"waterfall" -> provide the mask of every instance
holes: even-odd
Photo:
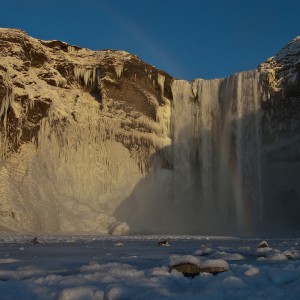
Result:
[[[172,116],[173,158],[174,170],[173,175],[174,203],[181,203],[188,216],[195,218],[193,231],[219,232],[229,230],[243,231],[250,230],[252,220],[259,220],[262,213],[261,167],[260,97],[259,74],[255,71],[249,71],[235,74],[225,79],[204,80],[198,79],[191,83],[184,81],[175,81],[172,88],[174,99]]]

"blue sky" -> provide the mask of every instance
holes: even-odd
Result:
[[[269,57],[273,55],[295,36],[300,35],[300,0],[247,0],[146,0],[14,0],[6,1],[2,0],[1,9],[0,27],[21,28],[34,37],[46,40],[51,39],[62,40],[72,44],[96,50],[107,49],[118,49],[127,51],[137,55],[146,62],[166,71],[176,78],[184,79],[225,77],[235,72],[252,69]]]

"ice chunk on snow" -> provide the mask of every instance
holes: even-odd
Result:
[[[247,276],[251,276],[255,275],[259,273],[259,269],[255,267],[252,267],[251,265],[250,269],[245,272],[246,277]]]
[[[211,248],[203,248],[205,249],[200,249],[194,252],[194,255],[197,256],[206,256],[212,254],[212,252],[213,252]]]
[[[284,254],[280,253],[276,253],[272,255],[267,259],[271,260],[276,261],[283,261],[288,259]]]
[[[165,76],[162,75],[158,73],[158,79],[157,77],[159,88],[160,86],[161,94],[164,95],[164,90]]]
[[[101,265],[97,262],[96,261],[92,261],[88,264],[90,265],[85,265],[79,268],[81,269],[78,269],[82,272],[94,271],[99,270],[101,269]]]
[[[231,289],[235,289],[244,288],[245,286],[245,284],[242,279],[239,278],[234,276],[227,276],[223,281],[224,286]]]

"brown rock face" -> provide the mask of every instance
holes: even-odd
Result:
[[[200,274],[200,270],[198,266],[191,263],[183,263],[176,265],[171,268],[176,270],[181,273],[186,277],[190,277],[192,278],[199,275]]]
[[[0,213],[0,225],[20,231],[25,230],[33,231],[94,232],[107,233],[117,223],[112,215],[120,200],[129,195],[134,185],[150,168],[150,158],[156,151],[170,144],[170,113],[172,97],[171,84],[173,80],[171,76],[145,63],[135,56],[123,51],[93,51],[69,45],[59,41],[41,41],[28,36],[24,31],[13,29],[0,29],[0,141],[1,159],[7,163],[0,171],[0,181],[3,187],[0,192],[3,203],[3,212],[12,210],[13,214]],[[84,218],[82,225],[74,224],[74,216]],[[40,214],[43,206],[48,207]]]
[[[201,273],[209,273],[215,275],[228,271],[228,266],[221,266],[223,265],[217,266],[207,266],[201,267],[189,262],[185,262],[187,263],[182,263],[172,266],[171,270],[174,269],[181,273],[186,277],[191,277],[193,278]]]
[[[262,148],[264,152],[264,160],[262,172],[264,195],[264,209],[265,217],[264,226],[265,228],[277,225],[279,230],[281,226],[299,227],[299,216],[298,212],[300,208],[300,191],[299,186],[296,182],[300,175],[300,80],[300,38],[298,36],[283,48],[276,56],[272,57],[258,67],[262,75],[262,79],[265,84],[264,97],[261,104],[262,110]],[[267,220],[271,220],[272,224],[271,226]]]
[[[153,131],[150,125],[145,122],[140,121],[140,116],[145,117],[154,123],[158,121],[158,108],[165,105],[166,101],[172,100],[171,84],[173,80],[168,74],[142,62],[139,58],[126,52],[109,50],[103,51],[92,51],[74,46],[58,41],[44,41],[33,39],[21,30],[7,30],[3,29],[0,33],[0,50],[3,58],[1,67],[0,82],[1,102],[4,98],[4,94],[14,92],[13,99],[21,113],[22,123],[21,127],[25,129],[25,134],[19,142],[11,141],[13,151],[17,151],[18,146],[23,142],[27,142],[38,135],[38,127],[41,119],[48,116],[48,110],[52,101],[51,97],[45,95],[48,90],[59,88],[67,92],[69,90],[87,93],[99,103],[99,117],[104,110],[106,114],[122,116],[121,127],[126,131],[135,130],[148,133]],[[117,134],[114,136],[130,150],[135,140],[125,140],[123,134]],[[14,111],[9,111],[10,106],[4,114],[9,118],[9,123],[14,123]],[[10,78],[10,85],[4,80],[3,76]],[[77,100],[78,94],[73,101],[75,106]],[[76,112],[71,115],[76,119]],[[42,92],[38,92],[39,88]]]

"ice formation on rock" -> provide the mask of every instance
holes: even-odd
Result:
[[[97,71],[95,68],[91,69],[85,69],[87,68],[75,66],[74,69],[74,75],[76,79],[79,83],[82,81],[83,81],[85,87],[87,88],[92,87],[95,83],[96,79]]]
[[[123,70],[123,62],[115,66],[115,71],[118,78],[120,78]]]

